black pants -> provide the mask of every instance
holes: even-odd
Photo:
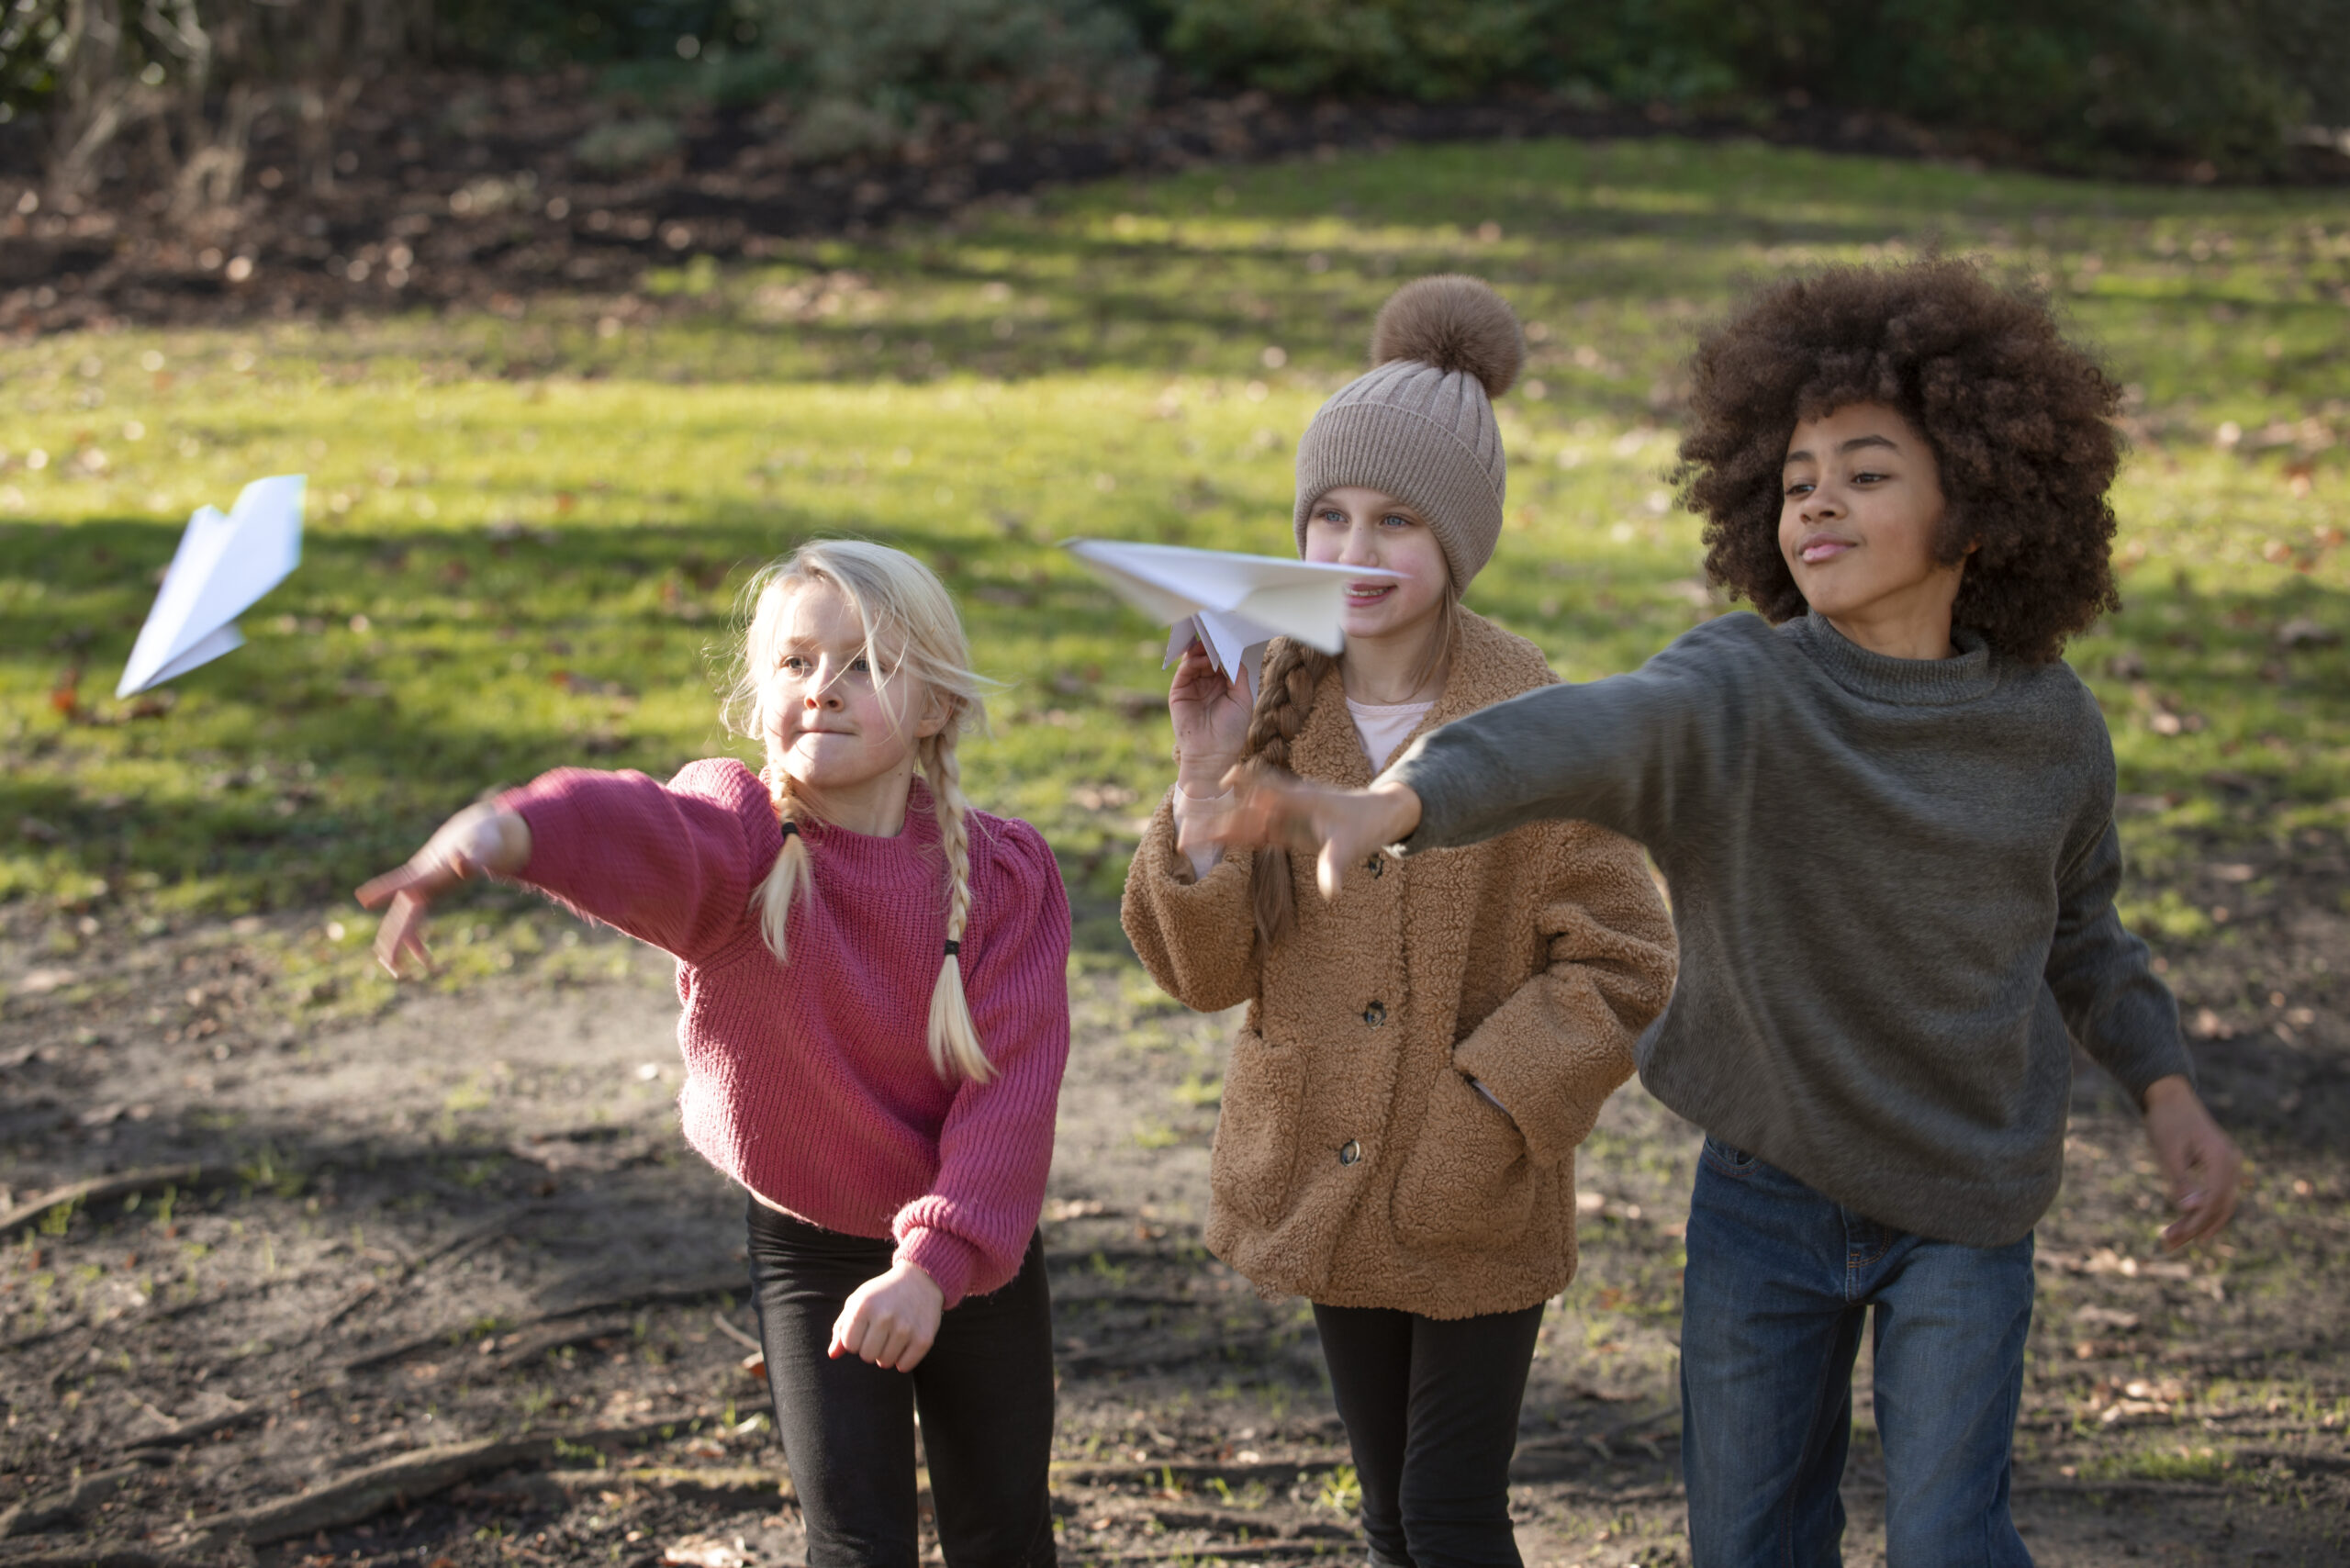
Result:
[[[1040,1235],[1033,1238],[1019,1275],[993,1294],[969,1297],[944,1315],[934,1346],[911,1374],[878,1368],[852,1356],[827,1358],[832,1329],[849,1294],[891,1265],[892,1242],[837,1234],[750,1203],[748,1259],[777,1420],[807,1529],[809,1568],[914,1568],[918,1556],[914,1419],[918,1406],[940,1545],[950,1568],[1033,1568],[1056,1562],[1046,1489],[1054,1409],[1049,1300]]]
[[[1516,1312],[1443,1321],[1397,1310],[1316,1305],[1314,1310],[1340,1417],[1347,1429],[1362,1495],[1361,1518],[1375,1561],[1416,1568],[1521,1568],[1508,1508],[1508,1468],[1516,1442],[1520,1407],[1543,1311],[1541,1304]]]

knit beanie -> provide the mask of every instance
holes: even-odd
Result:
[[[1456,598],[1493,555],[1503,522],[1506,464],[1491,401],[1513,385],[1525,357],[1522,335],[1512,308],[1488,285],[1462,274],[1440,274],[1410,282],[1392,296],[1376,318],[1370,349],[1373,368],[1337,392],[1318,411],[1297,445],[1294,524],[1298,548],[1303,554],[1312,504],[1331,488],[1348,486],[1373,487],[1410,505],[1432,529],[1447,559]]]

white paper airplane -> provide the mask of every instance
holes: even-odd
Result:
[[[287,576],[298,563],[306,476],[295,475],[261,478],[244,487],[229,514],[207,504],[193,513],[115,693],[119,700],[176,678],[242,644],[243,639],[233,620]]]
[[[1403,581],[1401,574],[1381,569],[1140,543],[1075,539],[1065,545],[1132,605],[1171,627],[1165,663],[1177,661],[1196,638],[1216,669],[1231,681],[1245,678],[1253,701],[1265,644],[1273,635],[1287,635],[1333,655],[1343,650],[1342,610],[1345,584],[1368,580]]]

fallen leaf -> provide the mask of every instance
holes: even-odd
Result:
[[[2335,646],[2343,641],[2343,634],[2340,630],[2309,617],[2295,617],[2285,622],[2277,627],[2274,635],[2277,646],[2288,650]]]

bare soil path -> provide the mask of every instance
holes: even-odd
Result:
[[[675,996],[658,957],[592,933],[508,977],[452,994],[412,990],[381,1016],[336,1020],[284,993],[272,954],[296,923],[247,921],[56,953],[0,940],[0,1564],[243,1561],[459,1568],[514,1562],[778,1564],[800,1561],[797,1510],[746,1355],[740,1196],[683,1148],[673,1129]],[[2271,895],[2206,947],[2165,955],[2197,1030],[2204,1081],[2254,1158],[2255,1190],[2222,1248],[2177,1260],[2153,1249],[2157,1191],[2132,1121],[2092,1069],[2080,1080],[2065,1196],[2040,1232],[2042,1289],[2019,1451],[2017,1509],[2042,1563],[2350,1562],[2350,1374],[2343,1357],[2350,1279],[2349,859],[2323,842],[2257,868]],[[1057,1498],[1069,1562],[1359,1559],[1344,1454],[1304,1304],[1262,1301],[1198,1245],[1226,1022],[1169,1005],[1128,961],[1089,958],[1071,977],[1078,1033],[1046,1228],[1062,1356]],[[1524,1417],[1516,1495],[1529,1563],[1682,1563],[1674,1391],[1679,1237],[1695,1133],[1633,1087],[1612,1102],[1584,1156],[1584,1272],[1550,1313]],[[1880,1562],[1882,1496],[1864,1391],[1848,1491],[1853,1562]],[[95,1190],[69,1207],[42,1198],[78,1182]]]

